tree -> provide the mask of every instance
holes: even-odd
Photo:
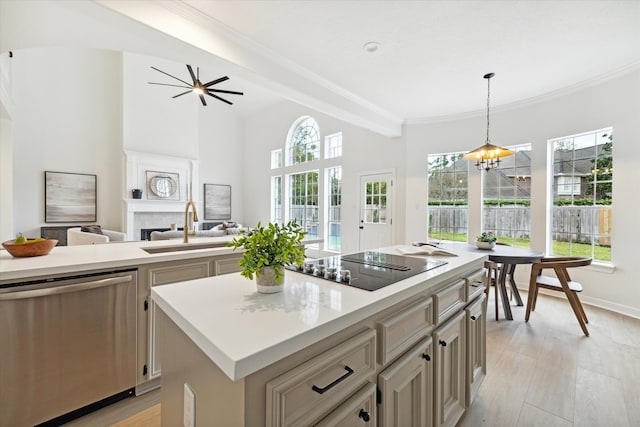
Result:
[[[611,199],[612,191],[612,176],[613,172],[612,155],[613,133],[600,135],[606,142],[600,144],[596,144],[596,158],[591,160],[592,166],[592,174],[585,178],[589,184],[585,194],[591,196],[595,196],[596,200],[603,200]]]

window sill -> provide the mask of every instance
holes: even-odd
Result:
[[[584,269],[601,273],[613,274],[615,271],[615,265],[611,263],[593,262],[588,266],[583,267]]]

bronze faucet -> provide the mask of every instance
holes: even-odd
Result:
[[[195,203],[191,200],[189,200],[186,205],[185,210],[184,224],[183,233],[184,231],[183,243],[188,243],[188,235],[192,232],[189,230],[188,217],[189,207],[191,206],[193,209],[193,223],[198,222],[198,218]]]

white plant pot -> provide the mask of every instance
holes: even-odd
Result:
[[[495,246],[495,242],[490,242],[476,241],[476,246],[480,249],[491,249]]]
[[[282,269],[282,282],[284,282],[284,275],[285,269],[281,266],[277,267],[262,267],[260,274],[256,273],[256,279],[257,291],[261,293],[274,293],[282,291],[283,287],[282,283],[278,284],[276,281],[276,268]]]

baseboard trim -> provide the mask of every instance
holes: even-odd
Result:
[[[579,295],[580,300],[583,304],[592,306],[614,312],[619,314],[637,319],[640,319],[640,309],[634,307],[616,303],[598,298],[590,297],[583,294]],[[552,297],[561,298],[557,292],[540,289],[539,293]],[[519,291],[528,292],[528,287],[518,286]]]
[[[158,377],[151,380],[145,382],[136,386],[135,389],[135,395],[138,396],[145,393],[149,392],[158,388],[160,388],[161,384],[161,377]]]

